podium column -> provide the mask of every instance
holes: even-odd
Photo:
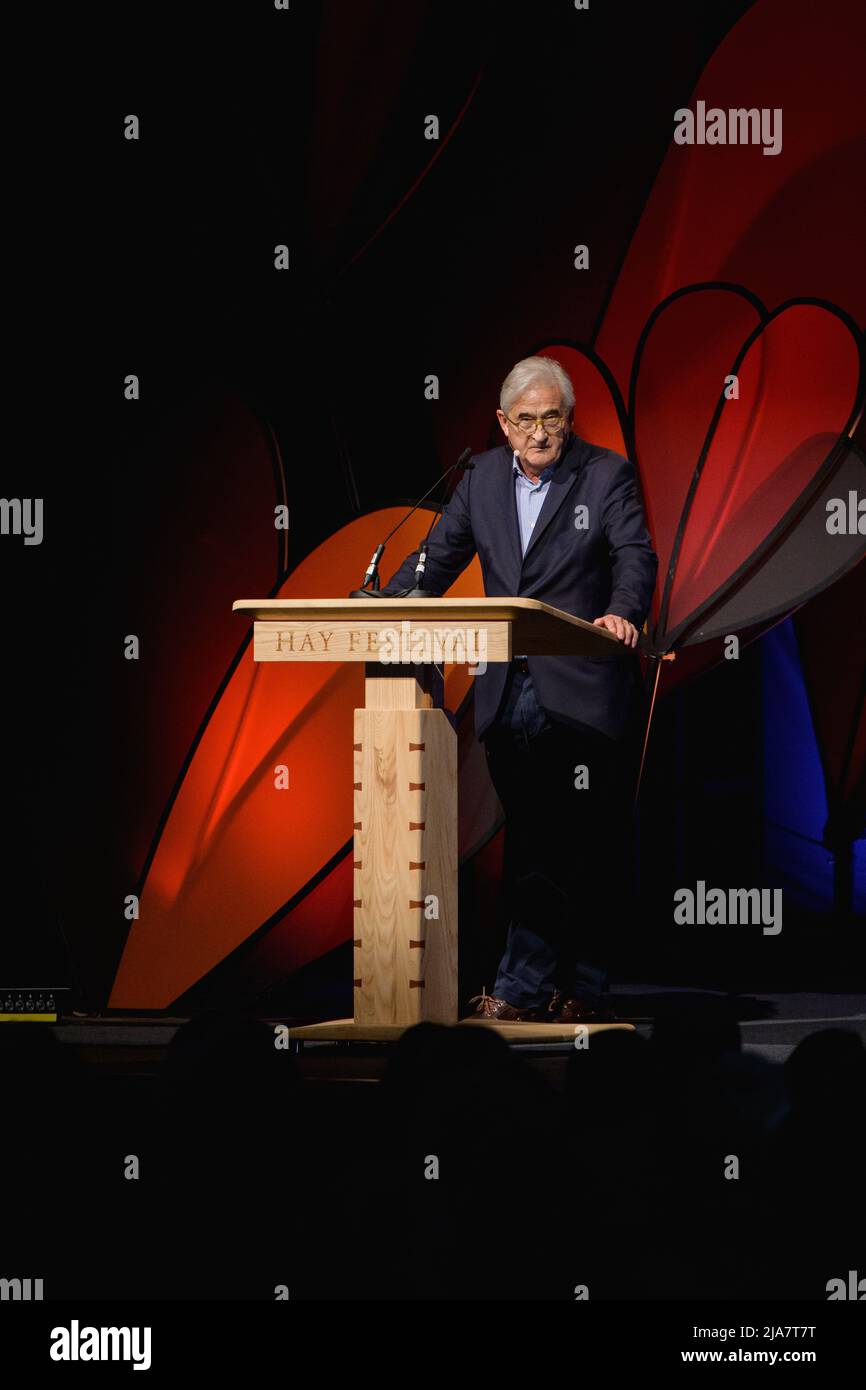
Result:
[[[354,895],[354,1023],[409,1025],[422,1021],[457,1022],[457,735],[442,706],[443,680],[434,666],[365,663],[365,707],[354,711]]]

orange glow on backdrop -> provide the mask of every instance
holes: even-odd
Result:
[[[295,896],[352,837],[352,711],[363,704],[363,665],[330,663],[253,663],[251,646],[244,654],[206,728],[169,815],[141,895],[140,918],[132,924],[109,1001],[111,1008],[166,1008],[248,938]],[[394,507],[370,513],[344,527],[307,557],[279,589],[279,597],[337,597],[355,586],[374,547],[406,510]],[[351,936],[351,910],[336,922],[330,913],[299,916],[294,965],[298,967]],[[464,667],[447,668],[445,705],[457,710],[470,689],[471,679]],[[476,558],[449,592],[457,597],[482,594],[480,568]],[[413,542],[411,532],[392,541],[384,576],[396,569]],[[274,789],[275,766],[283,763],[289,768],[289,789]],[[240,619],[229,611],[225,618],[242,632]]]

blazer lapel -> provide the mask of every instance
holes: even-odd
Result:
[[[559,465],[553,475],[527,549],[522,561],[523,566],[567,498],[573,487],[588,450],[585,442],[573,434]],[[518,554],[519,552],[519,531],[518,533]]]
[[[522,555],[513,471],[513,450],[507,445],[502,447],[503,463],[499,471],[497,480],[498,490],[499,512],[504,519],[507,551],[510,563],[510,569],[514,576],[513,590],[516,594],[522,562]]]

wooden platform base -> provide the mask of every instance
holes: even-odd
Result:
[[[572,1041],[579,1031],[590,1034],[611,1030],[634,1031],[634,1024],[622,1022],[581,1025],[553,1023],[549,1024],[502,1022],[491,1020],[468,1018],[459,1022],[471,1027],[495,1030],[508,1041],[526,1043],[533,1042],[544,1043]],[[289,1040],[316,1042],[321,1041],[360,1042],[393,1042],[399,1039],[409,1025],[358,1025],[351,1018],[289,1028]]]

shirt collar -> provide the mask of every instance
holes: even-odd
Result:
[[[513,474],[522,479],[525,483],[536,486],[525,472],[519,459],[518,450],[513,450]],[[558,460],[546,467],[539,476],[538,485],[542,485],[548,482],[555,471],[560,460]]]

